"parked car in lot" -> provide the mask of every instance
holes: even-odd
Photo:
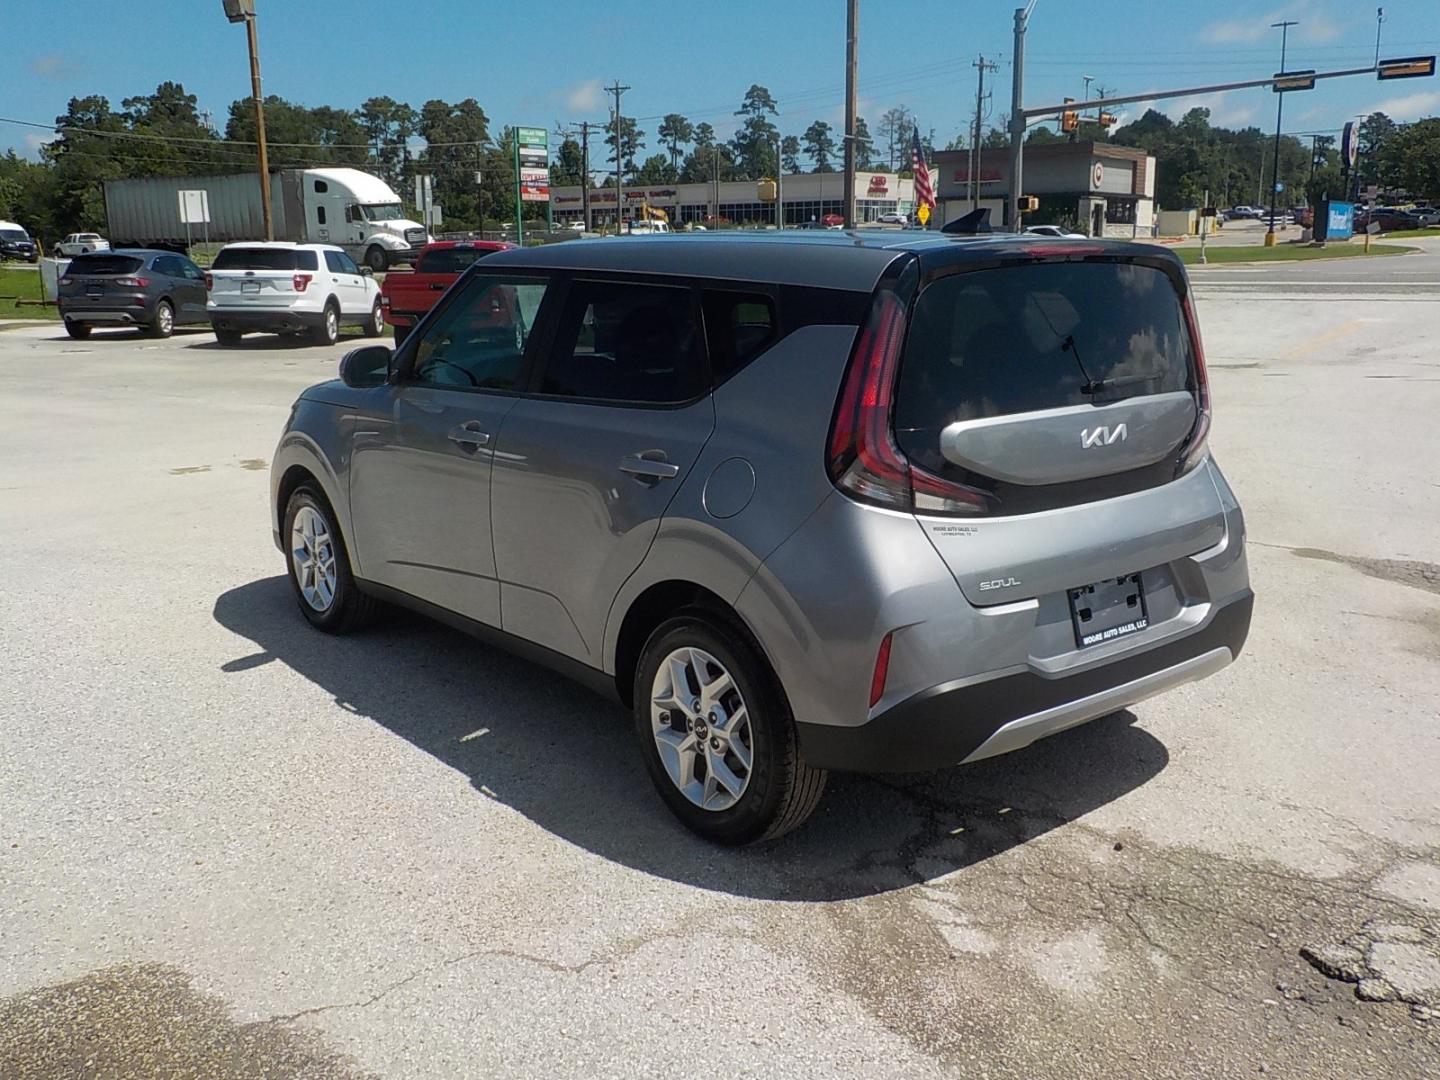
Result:
[[[87,339],[95,326],[129,326],[143,330],[153,337],[168,338],[176,326],[207,323],[205,275],[189,258],[172,252],[143,249],[120,249],[78,255],[69,262],[58,282],[57,295],[58,309],[70,338]]]
[[[413,273],[389,273],[380,287],[380,301],[385,321],[392,326],[396,345],[402,343],[412,327],[441,297],[445,291],[477,260],[498,251],[516,247],[513,243],[485,241],[437,241],[425,246],[420,252]]]
[[[380,336],[385,325],[378,288],[368,267],[362,269],[338,246],[275,241],[230,244],[218,252],[206,277],[209,290],[208,318],[221,344],[236,344],[244,333],[254,331],[285,334],[307,334],[317,344],[334,344],[342,325],[362,325],[367,336]]]
[[[885,224],[904,225],[909,224],[909,216],[897,211],[884,212],[875,219],[879,224]]]
[[[1367,230],[1372,223],[1378,225],[1379,231],[1386,232],[1422,228],[1422,219],[1420,215],[1391,207],[1378,207],[1356,213],[1353,227],[1357,231]]]
[[[1414,207],[1411,211],[1416,217],[1421,228],[1440,225],[1440,209],[1428,205]]]
[[[1267,212],[1263,209],[1246,205],[1241,205],[1224,212],[1224,220],[1259,220],[1265,217]]]
[[[60,256],[71,257],[92,252],[109,250],[110,246],[107,240],[95,233],[72,233],[55,246],[55,253]]]
[[[13,222],[0,220],[0,260],[22,260],[34,263],[39,261],[38,246],[23,227]]]
[[[628,704],[639,750],[660,796],[691,829],[722,844],[751,842],[792,829],[817,805],[829,770],[922,771],[998,755],[1221,669],[1241,652],[1252,611],[1241,510],[1206,446],[1211,412],[1201,344],[1184,267],[1171,251],[1118,241],[1046,245],[1004,234],[950,239],[815,232],[552,245],[497,253],[476,263],[398,348],[356,348],[340,362],[340,379],[309,388],[296,403],[272,460],[271,520],[302,615],[327,633],[356,629],[391,600],[510,646]],[[423,678],[421,666],[399,662],[396,678]]]
[[[1068,231],[1057,225],[1036,225],[1026,227],[1025,233],[1031,235],[1068,239],[1086,239],[1084,234]]]

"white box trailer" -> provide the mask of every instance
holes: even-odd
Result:
[[[273,170],[271,180],[271,208],[274,239],[340,245],[357,260],[380,272],[393,263],[411,263],[430,237],[422,225],[405,217],[400,198],[382,179],[352,168]],[[202,177],[158,177],[105,181],[104,190],[111,247],[148,247],[180,250],[206,239],[212,243],[265,239],[259,179],[254,172]],[[185,223],[181,192],[204,191],[209,221]]]

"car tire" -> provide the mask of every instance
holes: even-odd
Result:
[[[73,321],[67,318],[64,321],[65,330],[71,339],[82,340],[89,338],[93,327],[86,324]]]
[[[364,336],[372,338],[379,337],[383,334],[385,324],[383,311],[377,298],[373,306],[369,317],[364,327]]]
[[[332,301],[328,301],[324,309],[321,321],[311,328],[311,339],[315,344],[326,345],[333,345],[338,340],[339,332],[339,313],[338,306]]]
[[[389,258],[386,250],[377,245],[373,245],[365,251],[364,262],[374,273],[381,273],[387,270],[389,263]]]
[[[237,345],[241,342],[242,335],[240,331],[228,329],[223,329],[212,324],[212,328],[218,343],[223,346],[232,346]]]
[[[392,327],[395,347],[401,346],[408,337],[412,329],[412,327],[406,325],[396,324]]]
[[[286,507],[282,532],[287,559],[287,576],[302,613],[312,626],[327,633],[338,634],[359,629],[373,619],[380,605],[375,599],[361,592],[355,584],[346,547],[330,505],[318,491],[307,484],[299,487],[291,494]]]
[[[171,337],[174,329],[175,319],[174,308],[168,300],[162,300],[157,303],[154,314],[147,328],[147,332],[150,337],[162,339]]]
[[[775,838],[803,823],[819,803],[828,775],[804,762],[793,716],[776,676],[743,629],[705,610],[693,608],[666,620],[652,633],[641,654],[633,685],[633,723],[646,765],[660,797],[688,828],[715,843],[734,846]]]

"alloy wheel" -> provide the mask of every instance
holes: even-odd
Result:
[[[652,729],[662,765],[677,789],[694,805],[715,813],[732,808],[745,793],[753,773],[754,743],[748,710],[732,674],[712,655],[697,648],[682,648],[672,651],[659,666],[652,683],[651,702]]]
[[[301,506],[296,513],[292,526],[291,545],[292,562],[297,584],[306,603],[317,612],[326,612],[334,602],[337,579],[336,554],[328,525],[325,520],[312,506]]]

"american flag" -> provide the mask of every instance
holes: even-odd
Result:
[[[918,124],[912,131],[912,166],[916,202],[934,209],[936,204],[930,172],[925,160],[923,148],[918,136]]]

